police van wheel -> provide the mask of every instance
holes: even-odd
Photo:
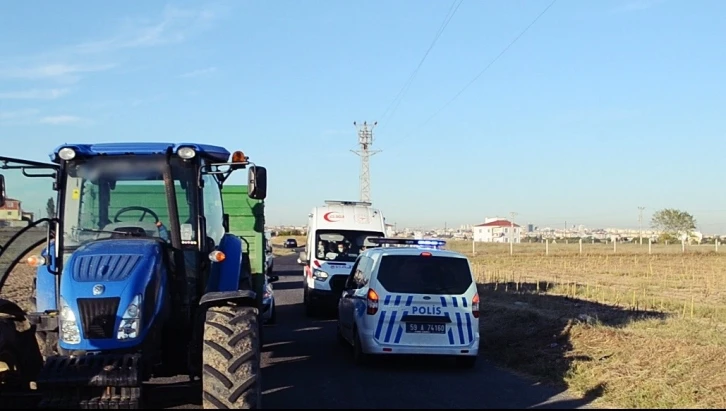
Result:
[[[460,368],[467,369],[471,369],[475,367],[476,365],[477,360],[478,356],[457,356],[456,359],[457,366]]]
[[[364,365],[368,362],[369,356],[362,351],[362,348],[359,335],[357,329],[355,329],[353,337],[353,360],[356,365]]]

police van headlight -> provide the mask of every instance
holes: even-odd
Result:
[[[80,330],[77,321],[75,314],[71,308],[61,296],[60,303],[60,336],[62,341],[69,344],[77,344],[81,342]]]
[[[140,294],[135,296],[124,312],[117,334],[117,340],[123,340],[137,338],[140,330],[141,320],[141,307],[142,297]]]
[[[320,281],[323,281],[329,277],[328,273],[324,271],[315,269],[313,271],[313,278]]]

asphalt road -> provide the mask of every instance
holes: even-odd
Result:
[[[497,368],[482,359],[474,370],[459,370],[448,360],[409,358],[394,359],[389,357],[362,368],[353,365],[351,353],[335,341],[335,317],[310,319],[305,316],[302,304],[302,268],[295,263],[296,255],[275,258],[275,270],[280,279],[274,285],[277,308],[277,324],[265,328],[263,362],[263,404],[266,409],[373,408],[449,409],[454,408],[556,408],[560,409],[587,408],[587,400],[573,399],[558,389],[530,381]],[[164,385],[154,389],[149,406],[156,408],[200,408],[199,387],[183,382],[186,378],[158,381]]]

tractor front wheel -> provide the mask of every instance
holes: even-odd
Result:
[[[260,373],[261,347],[257,309],[252,307],[242,307],[220,306],[207,309],[203,340],[203,375],[202,379],[203,391],[202,396],[204,409],[254,409],[261,408],[261,379]]]

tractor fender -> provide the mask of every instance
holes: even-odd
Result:
[[[256,309],[256,300],[257,296],[255,292],[250,290],[236,290],[234,291],[218,291],[205,293],[200,300],[199,305],[205,309],[211,306],[222,306],[231,304],[242,307],[242,306],[255,307]]]
[[[232,291],[240,289],[247,279],[248,281],[249,273],[245,268],[245,255],[243,251],[243,245],[242,241],[239,237],[229,234],[225,234],[222,239],[217,249],[225,254],[224,261],[211,263],[210,272],[205,292],[207,293],[221,291]]]

